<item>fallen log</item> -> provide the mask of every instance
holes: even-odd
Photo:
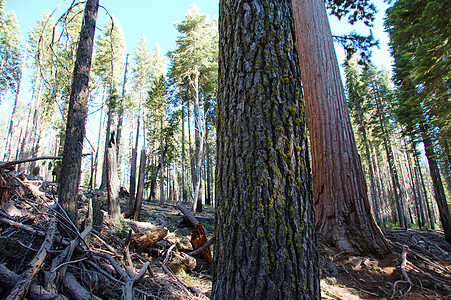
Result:
[[[149,229],[143,233],[138,233],[131,236],[130,245],[133,248],[140,252],[147,248],[151,246],[158,241],[162,239],[167,235],[168,231],[166,228],[155,226],[154,228],[150,229]]]
[[[176,206],[186,217],[195,227],[199,222],[196,218],[196,217],[191,214],[191,213],[182,203],[178,202]]]

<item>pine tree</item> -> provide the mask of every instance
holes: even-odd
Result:
[[[20,47],[21,40],[19,35],[20,31],[19,25],[14,11],[5,12],[3,11],[0,15],[0,103],[1,105],[3,95],[8,91],[14,92],[16,90],[19,83],[20,66],[22,61]]]
[[[187,13],[184,21],[176,23],[176,28],[182,35],[176,40],[177,49],[169,54],[173,64],[172,65],[169,76],[185,89],[188,103],[188,107],[192,101],[194,112],[194,130],[195,140],[194,157],[192,157],[191,171],[193,190],[193,212],[202,208],[202,204],[199,200],[201,177],[201,165],[203,153],[205,134],[205,129],[203,125],[202,99],[203,97],[201,89],[204,74],[210,71],[213,60],[216,45],[213,41],[217,35],[215,29],[216,27],[211,25],[211,21],[209,21],[207,15],[202,14],[197,6],[193,5]]]

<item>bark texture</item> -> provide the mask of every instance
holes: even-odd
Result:
[[[293,0],[293,7],[297,38],[297,45],[300,58],[303,85],[312,151],[313,192],[315,203],[318,237],[329,245],[333,245],[350,253],[372,253],[382,255],[388,251],[382,232],[375,222],[370,212],[366,183],[360,159],[358,154],[340,75],[324,1],[318,0]]]
[[[117,162],[116,145],[114,137],[115,133],[114,130],[111,134],[106,151],[106,165],[107,185],[107,189],[108,211],[109,217],[113,224],[119,224],[121,217],[119,196],[120,184],[117,172]]]
[[[83,24],[80,33],[79,44],[78,46],[70,97],[65,140],[61,170],[58,191],[59,202],[74,224],[77,225],[77,205],[76,201],[80,182],[82,153],[83,143],[86,129],[85,127],[87,118],[89,94],[89,76],[91,65],[94,36],[99,0],[87,0],[84,13]]]
[[[319,298],[318,262],[314,224],[314,214],[304,112],[301,89],[299,64],[294,42],[294,28],[290,1],[236,1],[220,1],[219,34],[219,74],[217,138],[216,200],[214,274],[212,299],[308,299]]]

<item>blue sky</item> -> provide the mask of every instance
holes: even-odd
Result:
[[[175,48],[174,42],[178,35],[173,23],[184,19],[185,15],[191,4],[195,2],[202,12],[217,17],[219,0],[103,0],[99,3],[107,9],[109,13],[116,16],[119,20],[124,31],[128,52],[133,53],[140,37],[145,33],[148,44],[153,48],[158,42],[165,53]],[[21,35],[25,40],[29,30],[36,24],[39,17],[47,10],[54,10],[61,3],[60,7],[54,15],[57,19],[67,8],[71,4],[72,0],[6,0],[6,10],[15,10],[21,29]],[[390,69],[391,61],[387,48],[388,38],[383,31],[383,12],[387,5],[381,0],[373,1],[381,12],[377,15],[373,32],[381,42],[381,50],[373,49],[374,61],[379,67],[385,66]],[[368,34],[370,30],[361,24],[354,26],[347,24],[346,20],[339,21],[334,17],[330,17],[331,25],[333,34],[340,35],[355,30],[363,34]],[[98,17],[98,26],[103,27],[106,14],[104,9],[100,7]],[[341,48],[336,46],[339,63],[342,64],[344,58]]]

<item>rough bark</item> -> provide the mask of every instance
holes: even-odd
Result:
[[[81,166],[83,143],[86,129],[85,127],[87,118],[89,94],[89,76],[91,64],[95,27],[99,4],[99,0],[87,0],[84,13],[83,24],[81,29],[73,75],[66,128],[66,132],[61,171],[58,190],[59,202],[74,224],[78,222],[76,197],[78,193],[81,171]]]
[[[120,184],[117,172],[117,164],[116,145],[114,136],[115,132],[113,131],[109,140],[107,149],[106,150],[106,165],[107,185],[107,189],[108,211],[109,217],[113,224],[119,224],[121,217],[119,196]]]
[[[366,183],[351,124],[343,87],[341,79],[324,1],[318,0],[293,0],[293,7],[296,30],[296,36],[301,68],[312,154],[313,193],[315,201],[317,228],[318,235],[327,245],[333,245],[342,250],[351,253],[376,253],[381,255],[388,252],[386,242],[380,229],[375,222],[370,211]]]
[[[238,1],[220,1],[219,26],[219,85],[217,99],[217,146],[215,238],[214,275],[211,299],[310,299],[319,298],[318,262],[314,224],[314,208],[310,187],[311,183],[304,111],[301,89],[299,64],[294,43],[294,27],[292,18],[291,1]]]

